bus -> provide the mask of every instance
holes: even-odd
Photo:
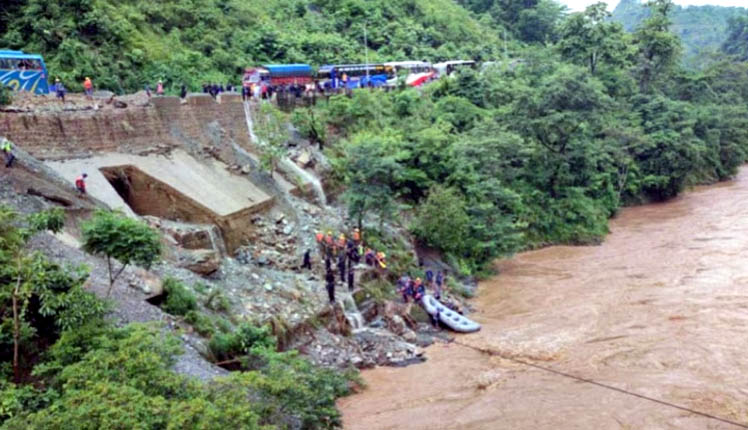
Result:
[[[27,54],[22,51],[0,50],[0,84],[9,87],[15,91],[26,91],[38,94],[49,94],[48,73],[43,58],[39,55]]]
[[[475,61],[465,60],[455,60],[453,61],[448,61],[434,64],[434,68],[435,68],[439,77],[449,76],[455,71],[462,68],[475,68],[477,65]]]
[[[387,84],[387,81],[395,77],[395,72],[393,67],[382,64],[350,64],[346,65],[324,65],[318,71],[317,78],[326,82],[333,88],[345,87],[351,89],[367,87],[379,87]]]
[[[282,65],[264,65],[260,67],[246,69],[243,79],[243,86],[260,85],[270,86],[293,85],[307,85],[313,81],[313,72],[312,67],[306,64],[286,64]]]
[[[402,73],[407,73],[405,84],[409,86],[418,87],[431,79],[436,75],[436,71],[431,63],[423,61],[400,61],[398,62],[391,62],[385,63],[385,66],[392,67],[398,76]],[[388,81],[388,85],[393,86],[397,84],[397,78]]]

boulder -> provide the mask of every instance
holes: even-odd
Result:
[[[311,153],[307,150],[301,150],[296,159],[296,162],[300,167],[305,168],[310,167],[313,163],[313,161]]]
[[[220,267],[220,257],[217,252],[210,250],[185,250],[180,253],[179,260],[179,266],[187,269],[195,273],[205,276],[209,275],[217,271]]]

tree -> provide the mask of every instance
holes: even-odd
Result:
[[[563,57],[568,60],[587,66],[591,74],[596,74],[599,63],[604,62],[611,65],[619,65],[623,63],[626,47],[623,28],[619,23],[609,21],[610,14],[605,3],[600,2],[587,7],[584,12],[571,14],[561,26],[561,36],[558,47]]]
[[[748,15],[730,18],[728,25],[728,37],[722,44],[721,49],[723,52],[736,58],[740,61],[748,61]]]
[[[422,203],[417,206],[416,215],[411,226],[411,231],[422,241],[429,245],[440,249],[446,252],[459,255],[465,248],[470,221],[466,211],[466,203],[463,196],[455,189],[437,185],[429,190],[428,197]]]
[[[109,296],[115,281],[129,264],[135,264],[148,268],[160,258],[161,246],[158,233],[142,222],[128,217],[120,212],[100,210],[93,215],[92,219],[82,224],[83,248],[86,252],[106,256],[109,278],[109,288],[107,292],[107,297]],[[119,261],[121,266],[117,272],[113,271],[113,259]]]
[[[312,145],[318,144],[321,151],[323,149],[327,139],[327,128],[325,119],[320,117],[319,112],[316,111],[310,108],[299,108],[294,111],[293,116],[293,122],[303,136],[307,137]]]
[[[344,169],[344,176],[347,188],[342,198],[347,202],[349,215],[357,220],[358,228],[363,228],[364,219],[369,212],[376,210],[382,221],[394,211],[395,205],[395,193],[393,189],[402,168],[388,148],[392,148],[393,144],[389,141],[393,137],[362,133],[355,136],[346,148],[346,163]]]
[[[15,383],[21,382],[20,348],[23,343],[39,336],[53,339],[57,332],[55,326],[60,329],[75,327],[91,318],[102,315],[104,307],[91,295],[82,291],[83,280],[88,276],[82,271],[72,272],[48,261],[42,254],[29,252],[26,247],[29,239],[38,232],[47,231],[58,232],[63,228],[64,212],[58,209],[33,214],[23,220],[11,209],[0,206],[0,316],[2,316],[2,332],[8,324],[12,333],[12,363]],[[46,327],[49,322],[45,319],[55,317],[53,328]],[[19,226],[24,221],[25,227]]]
[[[680,39],[670,30],[671,21],[669,15],[674,7],[672,0],[650,0],[647,4],[651,12],[651,16],[643,22],[634,34],[634,41],[637,47],[637,65],[636,70],[638,77],[641,92],[646,93],[650,92],[655,84],[665,79],[669,73],[678,63],[682,50]]]
[[[279,163],[286,155],[287,151],[286,146],[290,138],[287,124],[283,113],[277,108],[270,103],[261,103],[259,113],[255,122],[255,129],[259,142],[255,142],[260,150],[260,160],[263,169],[273,175],[277,169]]]

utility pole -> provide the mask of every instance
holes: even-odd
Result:
[[[504,27],[503,32],[503,36],[504,54],[504,59],[506,63],[508,61],[507,50],[506,30]]]
[[[365,55],[366,67],[366,77],[367,85],[369,85],[369,78],[370,80],[368,65],[369,67],[368,48],[367,31],[366,27],[366,23],[363,24],[364,34]]]

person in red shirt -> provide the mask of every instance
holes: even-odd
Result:
[[[76,188],[79,192],[81,194],[86,194],[86,189],[85,178],[86,180],[88,174],[84,173],[77,178],[76,177],[75,184]]]

